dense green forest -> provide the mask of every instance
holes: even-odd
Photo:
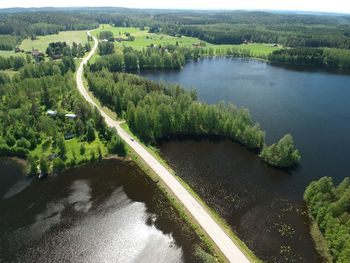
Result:
[[[277,50],[273,52],[269,55],[268,60],[272,63],[291,65],[316,66],[318,67],[333,68],[346,69],[350,69],[350,52],[349,50],[330,48],[295,48],[291,49],[287,49]]]
[[[19,73],[11,80],[5,73],[0,73],[0,156],[13,156],[28,159],[30,164],[30,173],[38,173],[37,164],[39,164],[42,173],[61,171],[66,165],[73,166],[79,163],[102,158],[107,152],[126,155],[124,144],[114,130],[108,128],[97,109],[93,109],[80,95],[76,89],[74,77],[75,64],[72,57],[64,57],[61,61],[53,62],[27,63],[19,69]]]
[[[171,14],[163,14],[155,15],[155,21],[159,22],[158,26],[160,30],[169,34],[181,34],[189,36],[197,37],[208,42],[218,44],[239,44],[246,40],[250,41],[268,43],[278,43],[285,46],[296,47],[330,47],[348,49],[350,48],[350,21],[349,16],[345,15],[341,16],[323,16],[300,14],[284,14],[264,12],[232,11],[230,12],[214,12],[200,13],[182,12]]]
[[[0,50],[13,50],[20,41],[27,37],[34,38],[38,35],[56,34],[58,31],[92,29],[103,23],[109,23],[116,26],[148,28],[150,32],[160,32],[174,36],[186,36],[195,37],[213,44],[241,44],[247,42],[269,43],[273,44],[277,43],[286,47],[294,47],[295,49],[286,49],[282,51],[276,51],[268,58],[273,63],[297,65],[311,65],[324,67],[345,69],[349,68],[350,30],[350,16],[343,15],[284,14],[269,12],[224,11],[199,11],[141,10],[117,8],[78,8],[69,10],[52,8],[45,11],[38,9],[34,9],[30,12],[24,12],[20,9],[4,10],[0,15]],[[156,51],[164,52],[164,48],[162,47],[157,50],[140,53],[129,51],[122,60],[129,59],[132,63],[136,54],[138,58],[139,68],[179,68],[179,64],[183,65],[182,54],[187,61],[187,51],[179,51],[166,55],[162,54],[162,62]],[[248,57],[255,56],[248,51],[236,49],[220,49],[202,48],[190,51],[192,58],[196,59],[200,56],[227,55],[242,57]],[[113,42],[100,43],[100,55],[114,54]],[[99,34],[100,39],[114,40],[113,32],[103,31]],[[127,40],[132,41],[131,34]],[[166,48],[171,51],[171,46]]]
[[[186,91],[177,85],[159,83],[142,78],[136,75],[123,73],[114,73],[104,70],[95,72],[87,71],[86,74],[90,90],[99,98],[101,102],[113,110],[120,116],[125,117],[131,130],[137,134],[145,143],[153,143],[158,139],[182,135],[214,135],[230,138],[244,145],[250,149],[261,149],[264,147],[265,133],[258,124],[253,122],[248,109],[238,108],[231,104],[222,103],[211,105],[197,101],[197,96],[195,91]],[[279,151],[288,152],[291,146],[294,154],[294,146],[289,144],[282,144],[273,154],[279,154]],[[283,157],[279,162],[270,162],[270,158],[263,158],[269,163],[278,167],[286,167]],[[291,166],[298,162],[300,158],[296,158],[293,163],[287,163]],[[286,151],[285,147],[289,147]]]
[[[39,11],[37,12],[1,14],[0,17],[0,35],[13,35],[21,37],[35,36],[39,36],[51,34],[56,34],[60,31],[75,30],[82,30],[95,28],[98,26],[98,22],[87,14],[82,12],[59,12],[55,11],[51,12],[43,12]]]
[[[345,263],[349,262],[350,256],[350,179],[346,178],[337,186],[334,185],[331,177],[324,177],[319,180],[311,183],[307,188],[305,192],[304,197],[310,213],[318,225],[325,238],[327,244],[335,262],[340,263]]]
[[[12,50],[17,46],[18,42],[18,40],[16,36],[10,35],[0,35],[0,50]]]

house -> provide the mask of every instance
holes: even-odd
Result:
[[[61,54],[55,54],[53,55],[52,56],[53,61],[54,60],[60,59],[64,56]]]
[[[58,116],[57,115],[57,111],[49,110],[45,113],[49,116],[54,117]]]
[[[73,113],[67,113],[69,114],[65,114],[65,117],[69,119],[75,119],[76,117],[77,116]]]
[[[18,47],[15,48],[15,53],[24,52]]]
[[[44,57],[45,55],[41,52],[37,50],[33,50],[31,53],[33,57]]]
[[[102,42],[108,42],[108,39],[103,39]]]

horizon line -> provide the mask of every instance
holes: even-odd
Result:
[[[28,7],[15,6],[11,7],[0,7],[0,10],[19,9],[43,9],[47,8],[58,9],[70,8],[74,9],[83,8],[122,8],[126,9],[147,10],[163,10],[196,11],[246,11],[251,12],[255,11],[270,12],[291,12],[295,13],[300,12],[304,13],[325,14],[341,14],[350,15],[350,13],[346,12],[324,11],[307,10],[277,9],[262,9],[256,8],[258,9],[246,8],[247,9],[241,8],[234,9],[232,8],[202,8],[204,9],[196,8],[174,8],[170,7],[166,8],[148,7],[134,7],[112,6],[46,6],[34,7],[36,6]]]

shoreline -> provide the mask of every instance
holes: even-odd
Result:
[[[315,219],[311,214],[308,207],[307,208],[307,212],[309,220],[309,222],[310,234],[314,243],[315,247],[316,250],[323,259],[325,263],[331,263],[333,262],[333,258],[330,252],[324,236],[319,227]]]

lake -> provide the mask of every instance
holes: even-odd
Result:
[[[182,221],[152,180],[147,177],[133,162],[120,160],[108,160],[68,170],[60,175],[51,177],[41,180],[24,177],[19,165],[12,160],[0,159],[0,166],[0,262],[146,262],[181,262],[193,262],[193,246],[198,242],[198,238]]]
[[[252,60],[228,58],[211,58],[188,63],[181,71],[144,72],[140,74],[152,80],[179,83],[187,89],[194,88],[198,91],[199,99],[212,104],[221,101],[231,102],[238,106],[248,107],[254,120],[260,123],[266,134],[266,140],[268,144],[276,141],[287,133],[292,133],[296,147],[300,150],[302,159],[298,168],[288,173],[269,168],[254,154],[233,142],[226,140],[188,140],[165,142],[160,143],[160,150],[162,155],[174,169],[176,173],[192,186],[208,204],[220,213],[237,233],[259,257],[269,262],[319,262],[320,260],[312,245],[302,197],[305,187],[312,181],[324,176],[332,176],[337,183],[345,177],[350,175],[349,156],[347,150],[350,146],[350,76],[318,70],[299,70],[273,66],[263,62]]]

